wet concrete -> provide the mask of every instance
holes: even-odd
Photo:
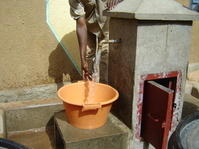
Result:
[[[15,133],[8,136],[8,140],[9,139],[16,142],[21,144],[25,146],[29,149],[54,149],[53,133],[53,129],[52,128],[48,130],[39,130],[24,132]]]

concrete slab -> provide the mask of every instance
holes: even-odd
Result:
[[[193,81],[191,81],[187,80],[186,82],[186,86],[185,91],[186,93],[191,95],[197,99],[198,99],[199,102],[199,82]]]
[[[112,10],[108,12],[104,13],[107,15],[112,17],[123,18],[133,19],[142,20],[189,20],[199,20],[199,14],[196,12],[192,11],[189,9],[184,7],[184,6],[177,2],[173,0],[136,0],[138,1],[132,0],[125,0],[117,6]]]
[[[189,115],[190,114],[194,113],[195,112],[199,112],[199,101],[198,99],[194,97],[189,94],[185,94],[184,98],[184,102],[182,114],[182,118],[184,118],[184,117]]]
[[[188,80],[193,81],[195,81],[199,83],[199,69],[194,71],[193,71],[188,74]]]
[[[188,73],[190,73],[194,71],[199,70],[199,63],[191,63],[190,65],[189,63],[188,69]]]
[[[4,110],[5,116],[6,132],[8,135],[15,132],[28,130],[32,129],[45,127],[49,125],[53,125],[53,117],[54,113],[63,110],[63,106],[62,102],[57,99],[46,99],[44,100],[35,100],[20,102],[0,103],[0,108]]]
[[[29,149],[54,149],[53,138],[53,130],[49,131],[51,130],[45,130],[45,129],[43,130],[31,131],[16,133],[9,136],[8,139],[9,139],[25,146]]]
[[[33,86],[20,88],[14,88],[10,89],[0,90],[0,103],[10,102],[17,101],[26,101],[36,99],[44,99],[55,98],[57,97],[56,93],[58,89],[64,85],[72,83],[70,82],[63,82],[65,83],[54,84],[56,83],[50,84],[37,85]]]
[[[126,149],[128,148],[129,140],[129,129],[122,123],[117,119],[110,115],[108,120],[106,124],[103,127],[91,130],[87,130],[76,128],[71,125],[66,121],[65,114],[64,112],[60,112],[56,114],[55,113],[55,118],[56,138],[56,145],[59,149],[63,148],[64,149],[75,149],[79,148],[84,149]]]

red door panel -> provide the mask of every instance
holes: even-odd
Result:
[[[144,92],[143,113],[141,133],[145,141],[150,143],[155,147],[158,149],[166,149],[168,136],[168,132],[170,128],[171,122],[171,117],[172,107],[173,97],[174,91],[160,84],[153,81],[147,81],[145,85]]]

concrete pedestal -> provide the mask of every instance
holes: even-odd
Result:
[[[103,127],[91,130],[87,130],[76,128],[69,124],[66,120],[65,114],[64,112],[60,112],[55,114],[55,119],[54,117],[55,123],[55,139],[56,149],[79,149],[77,148],[86,149],[127,149],[129,144],[130,137],[130,132],[128,128],[122,123],[112,115],[110,114],[107,122]]]

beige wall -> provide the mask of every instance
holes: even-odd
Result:
[[[192,37],[192,43],[190,51],[190,63],[199,63],[199,21],[195,21],[193,24],[193,28],[192,33],[193,34]]]
[[[75,22],[70,18],[68,0],[22,0],[18,1],[14,0],[1,0],[0,3],[1,8],[0,11],[0,70],[0,90],[11,88],[21,87],[54,82],[75,80],[80,79],[79,74],[73,64],[74,63],[79,69],[79,55],[75,30]],[[198,43],[199,35],[199,23],[194,21],[192,46],[190,52],[190,62],[193,63],[199,62],[199,41]],[[190,2],[187,0],[177,0],[187,5]],[[72,64],[71,60],[66,53],[68,53],[73,60]],[[46,1],[48,6],[46,10]],[[60,46],[63,45],[64,49]],[[46,19],[47,16],[48,22]]]
[[[79,74],[61,46],[54,36],[46,22],[46,5],[45,0],[1,0],[0,3],[1,8],[0,11],[0,66],[0,90],[9,88],[13,88],[54,82],[75,80],[79,79]],[[69,48],[75,49],[77,46],[75,40],[75,34],[73,24],[72,28],[60,36],[60,41],[65,42]],[[78,53],[76,48],[76,57],[78,57]],[[75,55],[75,52],[72,53]]]
[[[192,39],[192,41],[190,51],[190,57],[189,59],[190,63],[199,63],[199,21],[194,21],[196,22],[193,22]],[[176,0],[179,2],[185,5],[185,6],[189,6],[190,0]]]
[[[76,22],[71,18],[70,13],[70,9],[69,5],[68,0],[47,0],[47,11],[46,9],[48,21],[47,22],[53,33],[57,38],[58,41],[62,43],[62,44],[67,50],[68,54],[73,58],[74,64],[75,62],[78,66],[79,68],[80,64],[80,59],[78,49],[78,44],[76,36],[76,31],[75,33],[76,27]],[[64,37],[64,41],[63,39]]]

